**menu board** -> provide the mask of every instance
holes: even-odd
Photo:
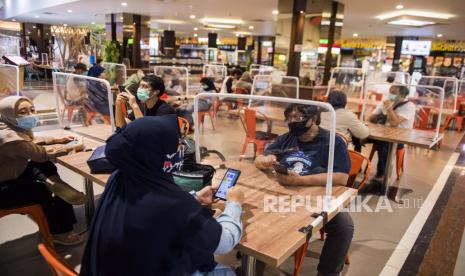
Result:
[[[437,66],[441,66],[443,65],[444,57],[439,56],[435,58],[435,64],[433,65]]]
[[[434,57],[432,56],[428,56],[427,59],[427,66],[432,66],[434,62]]]
[[[455,57],[453,60],[453,66],[456,67],[461,67],[462,63],[462,58],[460,57]]]
[[[3,59],[9,63],[15,65],[19,66],[24,65],[29,65],[29,62],[25,60],[25,59],[20,56],[13,56],[7,55],[9,56],[3,56]]]
[[[443,66],[448,67],[452,65],[452,59],[451,57],[447,57],[444,59]]]

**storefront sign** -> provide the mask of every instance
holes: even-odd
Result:
[[[357,49],[355,48],[362,49],[380,49],[385,48],[387,43],[385,39],[360,39],[356,38],[358,39],[341,39],[339,43],[339,45],[340,43],[342,48],[348,48]]]
[[[448,51],[452,52],[455,51],[461,52],[465,52],[465,41],[455,40],[438,40],[432,42],[432,46],[431,51]]]

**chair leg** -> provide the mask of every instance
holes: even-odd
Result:
[[[325,240],[325,233],[324,228],[322,228],[319,230],[320,234],[320,240],[323,241]]]
[[[369,159],[371,162],[376,151],[376,147],[373,143],[372,149],[369,156]]]
[[[240,155],[239,161],[242,161],[243,157],[243,155],[244,155],[247,148],[248,142],[249,142],[247,138],[245,138],[242,149]]]
[[[214,118],[215,116],[213,112],[210,112],[209,114],[211,122],[212,128],[214,131],[215,129]]]
[[[396,168],[397,180],[400,180],[400,174],[404,171],[404,167],[403,165],[404,161],[405,149],[399,149],[401,150],[397,150],[396,155]]]
[[[295,264],[294,271],[294,276],[298,276],[302,267],[305,257],[308,247],[308,242],[306,242],[295,252],[294,257],[294,266]]]
[[[451,115],[447,115],[444,121],[443,129],[446,130],[449,126],[453,118]]]
[[[459,116],[456,117],[457,130],[460,132],[462,131],[463,124],[464,118],[465,117]]]

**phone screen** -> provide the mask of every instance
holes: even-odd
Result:
[[[228,190],[236,184],[241,172],[238,170],[228,168],[220,184],[216,193],[215,192],[215,197],[226,201],[226,197]]]
[[[78,144],[79,141],[78,140],[74,140],[69,142],[65,145],[68,146],[74,145]]]

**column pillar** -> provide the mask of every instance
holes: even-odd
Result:
[[[393,72],[398,71],[399,71],[400,67],[400,60],[402,47],[403,37],[397,36],[395,38],[395,44],[393,60],[392,69]]]
[[[338,2],[334,1],[332,1],[331,6],[331,13],[329,29],[328,36],[328,42],[326,55],[325,60],[325,66],[324,71],[323,84],[324,86],[328,85],[328,84],[330,77],[330,73],[332,61],[332,47],[334,43],[335,40],[336,18],[338,7]]]
[[[307,4],[307,0],[294,0],[292,14],[291,35],[290,40],[289,55],[287,73],[288,76],[294,76],[299,77],[301,56],[302,47],[304,31],[305,15],[306,8]]]

